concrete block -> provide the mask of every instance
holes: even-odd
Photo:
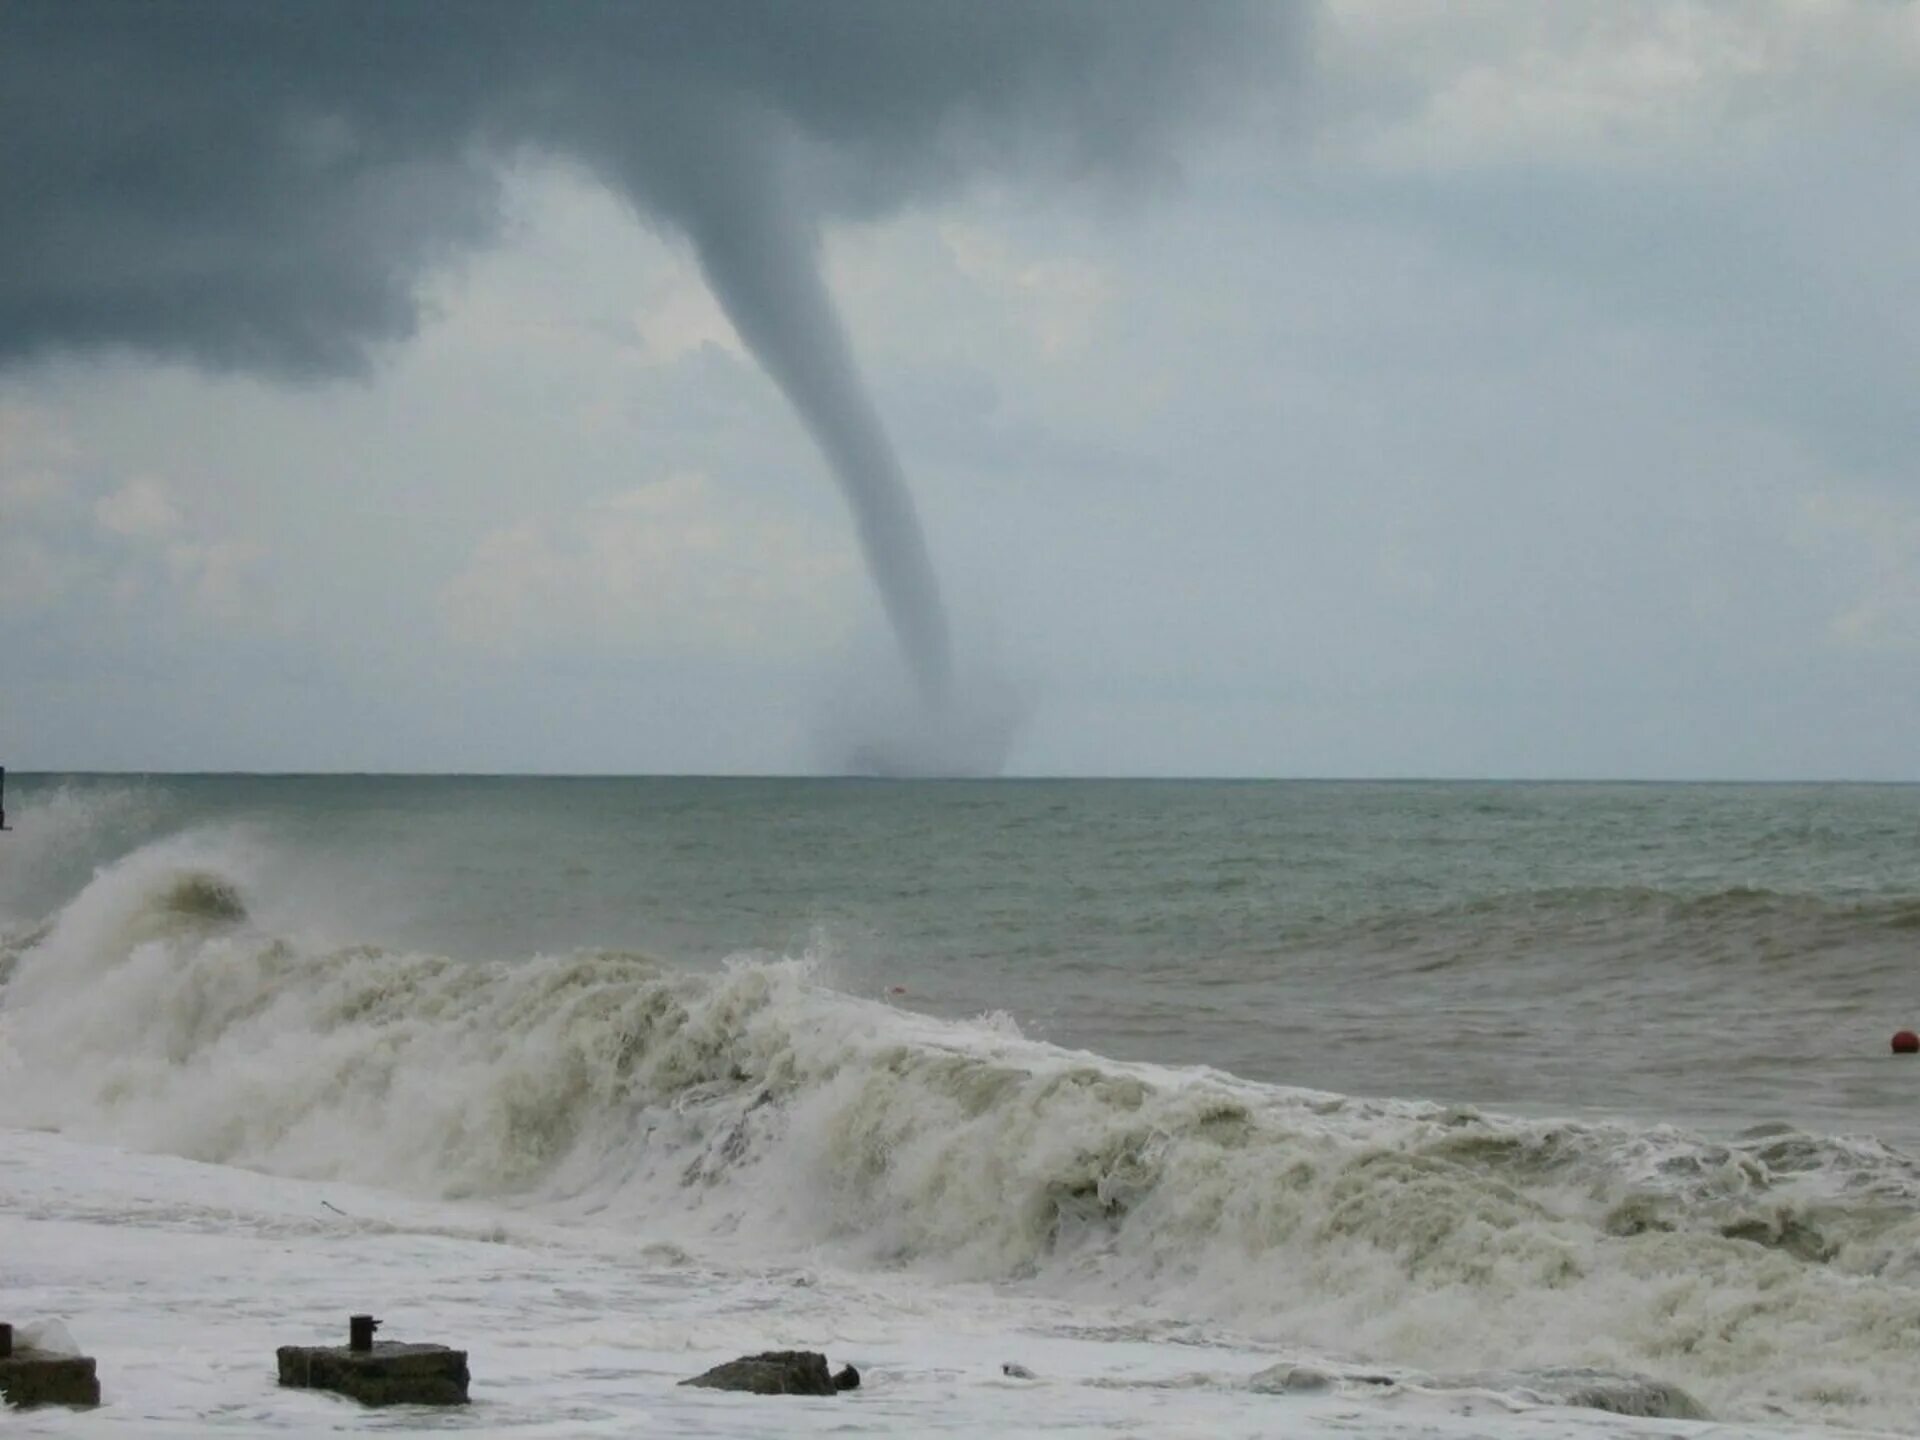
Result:
[[[372,1341],[372,1333],[378,1322],[367,1316],[352,1317],[350,1344],[346,1346],[283,1346],[277,1350],[279,1382],[282,1386],[328,1390],[374,1406],[397,1404],[451,1405],[468,1403],[469,1372],[466,1352],[435,1344],[410,1344]]]
[[[83,1356],[51,1354],[14,1342],[12,1325],[0,1324],[0,1394],[10,1406],[23,1407],[50,1405],[93,1407],[101,1402],[94,1358]]]

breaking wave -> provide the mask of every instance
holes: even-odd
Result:
[[[1641,1370],[1688,1387],[1717,1414],[1903,1423],[1920,1392],[1920,1166],[1878,1142],[1770,1128],[1717,1144],[1676,1129],[1527,1121],[1480,1111],[1250,1084],[1224,1073],[1123,1063],[1027,1040],[1004,1018],[957,1025],[833,990],[807,960],[746,960],[703,974],[630,953],[588,952],[495,963],[369,947],[308,945],[249,919],[247,865],[212,838],[172,837],[109,866],[46,923],[13,933],[0,1009],[0,1121],[301,1177],[340,1178],[443,1197],[482,1196],[755,1255],[819,1246],[840,1261],[1152,1306],[1370,1360],[1442,1371],[1501,1364]]]

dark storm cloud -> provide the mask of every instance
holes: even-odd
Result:
[[[699,0],[655,4],[393,3],[102,3],[98,0],[12,0],[0,13],[0,184],[9,200],[0,227],[0,364],[48,352],[117,345],[186,356],[204,365],[323,375],[364,365],[368,342],[406,335],[416,322],[415,280],[433,262],[488,235],[498,160],[526,147],[572,157],[692,240],[714,294],[825,454],[852,507],[870,569],[924,699],[946,703],[950,668],[947,622],[912,501],[818,270],[817,222],[824,213],[880,210],[986,166],[1036,162],[1059,171],[1119,173],[1152,157],[1169,124],[1199,109],[1262,52],[1251,40],[1275,15],[1237,0],[919,0]]]
[[[368,342],[406,335],[416,319],[412,288],[422,269],[487,236],[494,220],[494,162],[524,146],[582,159],[652,212],[688,228],[775,201],[772,180],[809,225],[818,212],[873,212],[1011,159],[1114,173],[1156,158],[1170,126],[1230,86],[1272,18],[1232,0],[1184,4],[1083,0],[983,4],[736,0],[620,5],[544,5],[418,0],[414,3],[100,3],[96,0],[7,0],[0,24],[0,362],[104,344],[183,354],[205,365],[324,375],[360,365]]]
[[[425,75],[385,45],[372,11],[322,8],[28,3],[0,7],[0,184],[0,360],[21,360],[43,351],[115,344],[186,355],[204,364],[307,374],[349,370],[362,363],[366,341],[405,335],[415,322],[412,283],[419,269],[451,245],[475,240],[489,229],[493,180],[466,150],[476,95],[458,66]]]

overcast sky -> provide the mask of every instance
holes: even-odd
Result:
[[[825,327],[758,333],[756,279],[814,254],[917,517],[951,629],[954,725],[993,732],[956,762],[1028,774],[1920,778],[1920,7],[1880,0],[1445,3],[1333,0],[1309,11],[1211,4],[982,7],[722,4],[710,33],[670,5],[601,12],[618,34],[506,35],[561,8],[411,7],[414,35],[352,34],[355,6],[265,9],[342,18],[340,35],[196,37],[226,13],[19,0],[0,21],[0,762],[16,768],[798,773],[840,769],[926,720],[823,439],[792,349]]]

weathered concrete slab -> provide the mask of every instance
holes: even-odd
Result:
[[[84,1356],[50,1355],[30,1348],[15,1346],[10,1356],[0,1359],[0,1393],[9,1405],[20,1407],[55,1405],[92,1408],[101,1402],[94,1358]]]
[[[341,1346],[283,1346],[276,1351],[281,1386],[319,1389],[341,1394],[368,1405],[416,1404],[447,1405],[468,1403],[469,1370],[466,1352],[439,1345],[380,1342],[363,1351]]]

